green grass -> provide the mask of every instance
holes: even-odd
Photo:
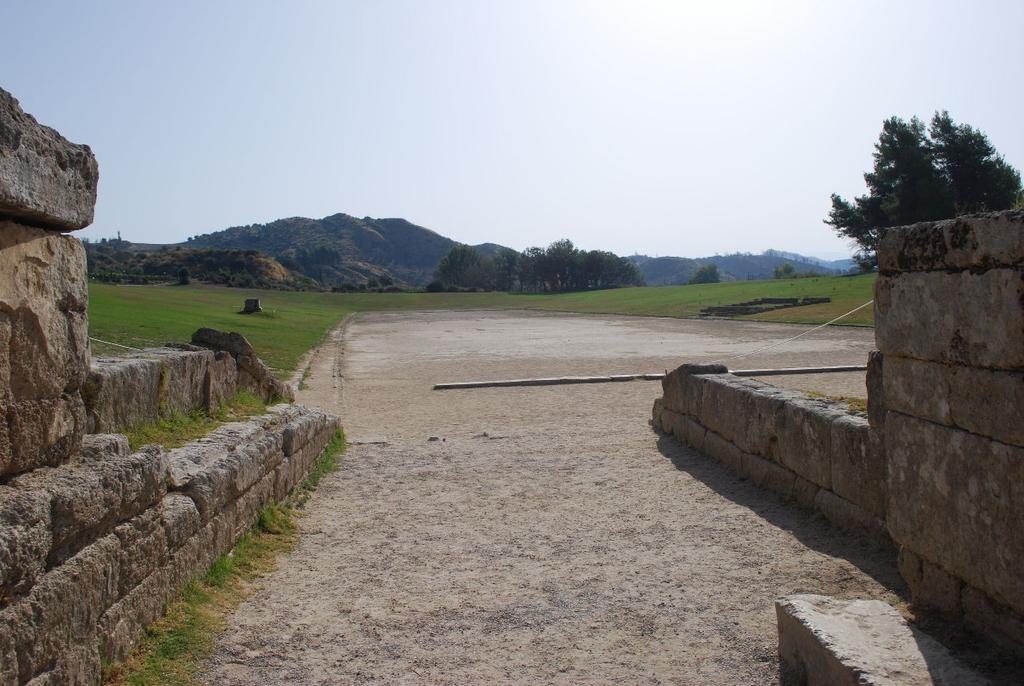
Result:
[[[90,283],[90,336],[138,348],[158,346],[170,341],[188,341],[195,330],[204,326],[242,333],[281,379],[289,376],[305,352],[316,345],[330,328],[352,312],[445,309],[518,309],[566,312],[683,317],[697,316],[701,307],[730,304],[761,297],[829,296],[832,303],[780,310],[750,317],[755,320],[813,324],[827,321],[871,299],[875,276],[866,275],[851,277],[824,277],[788,280],[744,281],[713,284],[619,289],[550,295],[494,293],[365,293],[343,294],[248,290],[208,286],[124,286]],[[237,314],[246,297],[261,297],[265,312],[251,315]],[[869,306],[843,322],[850,324],[873,325],[872,310]],[[117,350],[95,342],[97,352],[116,354]]]
[[[131,428],[124,432],[133,450],[147,444],[158,444],[168,449],[175,448],[205,435],[225,422],[236,421],[265,413],[267,407],[260,398],[248,391],[240,391],[226,401],[210,416],[203,409],[197,409],[187,414],[176,412],[167,417]]]
[[[298,509],[325,474],[336,469],[346,446],[344,434],[339,431],[321,454],[308,477],[285,504],[273,504],[261,511],[255,524],[239,541],[232,550],[218,559],[203,577],[187,585],[178,597],[169,604],[163,617],[147,628],[138,648],[123,665],[105,665],[103,683],[115,686],[191,686],[200,684],[199,676],[202,665],[214,650],[217,635],[226,627],[226,619],[255,589],[253,581],[275,569],[277,557],[293,549],[297,538],[296,518],[300,515]]]

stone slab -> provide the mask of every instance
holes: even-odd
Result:
[[[1007,370],[1024,370],[1024,268],[999,268],[981,272],[911,272],[879,277],[875,285],[875,333],[877,347],[888,356],[906,357],[958,365]]]
[[[875,600],[844,600],[810,594],[787,596],[776,601],[780,658],[785,683],[818,686],[982,686],[989,682],[958,662],[940,643],[911,626],[889,604]]]
[[[895,541],[1018,612],[1024,613],[1024,576],[1019,571],[1024,555],[1024,449],[997,442],[971,433],[889,411],[886,421],[885,436],[888,455],[888,528]]]
[[[61,230],[80,229],[92,223],[99,174],[97,161],[88,146],[70,143],[54,129],[40,124],[30,115],[25,113],[16,99],[7,91],[0,89],[0,217],[14,217],[23,222]]]
[[[880,242],[877,252],[880,271],[884,273],[915,271],[937,271],[975,269],[1024,265],[1024,210],[1014,210],[1002,212],[977,214],[937,222],[925,222],[887,231]]]
[[[0,475],[7,476],[29,471],[35,468],[62,464],[76,451],[87,429],[85,405],[78,391],[64,394],[55,398],[18,401],[0,405],[0,423],[4,427],[0,432],[0,467]]]
[[[901,575],[906,582],[915,605],[938,611],[947,616],[956,619],[962,615],[961,597],[963,586],[962,581],[921,557],[905,546],[901,546],[898,555],[898,567]]]
[[[861,416],[847,415],[836,418],[831,424],[831,490],[843,498],[863,508],[877,517],[884,518],[886,506],[886,461],[883,442],[881,434],[871,428],[867,419]]]
[[[89,430],[93,433],[105,433],[125,430],[154,420],[159,416],[161,380],[163,370],[159,360],[136,358],[101,358],[93,362],[83,393],[88,414]]]
[[[831,439],[833,422],[848,415],[831,402],[806,398],[793,398],[784,403],[778,438],[778,461],[800,476],[826,489],[831,489]]]

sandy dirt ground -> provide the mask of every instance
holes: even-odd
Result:
[[[656,434],[648,423],[658,381],[576,386],[431,391],[433,382],[665,370],[686,361],[712,361],[741,354],[800,332],[800,327],[758,323],[479,312],[362,315],[334,335],[315,357],[301,401],[342,415],[351,444],[340,470],[326,479],[308,504],[299,545],[231,619],[205,675],[210,684],[487,684],[491,683],[768,684],[777,682],[774,598],[798,591],[899,601],[893,552],[882,550],[732,475],[713,461]],[[863,363],[874,339],[872,330],[835,327],[769,352],[727,363],[733,368]],[[863,398],[863,373],[773,378],[773,383]]]

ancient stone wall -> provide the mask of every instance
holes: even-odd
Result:
[[[668,374],[663,381],[663,397],[655,403],[653,424],[680,442],[713,457],[740,475],[818,511],[840,526],[861,531],[883,541],[888,540],[885,531],[886,478],[884,454],[879,436],[869,428],[868,420],[839,404],[732,375],[721,365],[684,365]]]
[[[1024,428],[1024,230],[1024,211],[962,217],[955,220],[920,224],[891,231],[878,246],[880,276],[876,285],[876,343],[883,357],[880,392],[885,412],[876,422],[886,444],[888,456],[888,527],[900,549],[900,567],[916,602],[964,619],[975,628],[1024,646]]]
[[[339,428],[338,418],[296,405],[276,404],[263,416],[222,426],[203,438],[169,452],[155,445],[132,451],[125,436],[110,433],[178,411],[214,408],[239,388],[251,389],[265,400],[291,398],[291,389],[275,379],[242,336],[203,329],[188,344],[144,351],[125,359],[103,359],[90,366],[85,253],[78,240],[62,233],[91,222],[98,175],[96,161],[87,147],[74,145],[25,114],[11,95],[0,89],[0,684],[98,684],[102,660],[123,660],[146,625],[161,615],[167,601],[233,546],[267,504],[283,499],[304,477]]]

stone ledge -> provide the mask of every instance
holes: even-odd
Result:
[[[803,684],[807,686],[891,686],[897,684],[908,686],[984,686],[990,682],[959,663],[939,642],[911,627],[889,604],[875,600],[843,600],[817,595],[794,595],[781,598],[775,602],[779,639],[779,651],[784,684]]]
[[[25,113],[16,99],[7,91],[0,89],[0,217],[13,217],[23,222],[63,231],[79,229],[92,223],[99,174],[97,161],[88,146],[72,144],[52,128],[40,124],[30,115]]]
[[[924,222],[887,231],[880,242],[877,253],[880,271],[884,273],[916,271],[978,269],[1024,265],[1024,210],[965,215],[954,219],[935,222]]]

